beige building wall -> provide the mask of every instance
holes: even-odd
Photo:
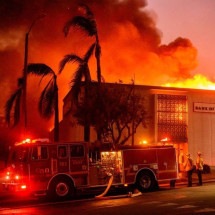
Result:
[[[195,159],[198,151],[201,151],[204,159],[204,162],[213,166],[215,166],[215,111],[210,111],[209,108],[215,105],[215,91],[207,91],[201,90],[203,91],[194,91],[188,93],[188,147],[191,154]],[[205,107],[208,109],[203,111],[198,110],[198,112],[194,110],[194,105],[198,106],[196,105],[200,102],[200,107]]]
[[[157,144],[161,142],[157,138],[157,123],[156,114],[157,116],[156,107],[156,95],[161,94],[183,95],[187,95],[187,129],[188,143],[180,143],[174,144],[178,150],[178,157],[182,154],[189,151],[194,159],[196,158],[196,152],[201,151],[203,155],[205,163],[215,167],[215,91],[200,90],[188,89],[170,88],[151,86],[135,86],[135,90],[143,95],[145,99],[144,105],[147,113],[147,128],[139,127],[134,137],[134,145],[138,144],[142,141],[145,140],[152,144]],[[72,117],[71,110],[72,112],[72,107],[70,93],[64,98],[64,115],[63,119],[60,124],[60,141],[84,141],[83,132],[83,127],[77,125]],[[206,112],[198,112],[194,111],[194,104],[201,103],[206,105],[210,104],[214,105],[214,111]],[[92,142],[96,141],[96,134],[93,128],[91,128],[90,139],[91,143]],[[131,144],[132,139],[130,139],[127,144]]]

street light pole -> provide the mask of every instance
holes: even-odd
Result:
[[[23,78],[23,107],[24,123],[24,127],[26,131],[27,127],[27,72],[28,56],[28,41],[29,35],[33,27],[38,20],[45,17],[45,14],[41,14],[43,15],[38,16],[31,24],[28,31],[25,36],[25,46],[24,57],[24,61]]]
[[[28,55],[28,40],[29,32],[27,32],[25,36],[25,47],[24,62],[23,79],[23,106],[24,122],[24,128],[27,129],[27,100],[26,96],[27,92],[26,93],[27,89],[27,71]]]

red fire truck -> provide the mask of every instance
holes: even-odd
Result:
[[[39,139],[30,141],[30,140],[15,144],[11,149],[5,175],[5,179],[3,183],[5,189],[15,191],[25,190],[38,195],[44,195],[60,199],[76,195],[75,194],[77,190],[83,192],[93,190],[93,188],[106,188],[110,183],[110,175],[112,178],[111,188],[128,185],[136,186],[141,192],[153,190],[161,181],[177,180],[178,176],[178,166],[176,158],[176,151],[174,147],[170,146],[162,146],[131,148],[125,148],[115,151],[101,151],[98,153],[90,149],[89,143],[84,142],[62,143],[52,143],[45,139]]]

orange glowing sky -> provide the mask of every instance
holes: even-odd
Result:
[[[213,39],[215,36],[215,32],[213,28],[215,17],[214,11],[215,5],[215,1],[211,0],[199,0],[195,1],[189,0],[161,0],[163,1],[155,0],[148,0],[148,7],[153,10],[156,14],[156,19],[157,27],[162,30],[162,43],[168,43],[170,42],[179,35],[182,37],[190,38],[192,42],[198,51],[198,59],[199,63],[197,68],[195,70],[196,73],[200,73],[208,76],[214,79],[214,60],[215,44],[213,43]]]
[[[97,23],[102,52],[101,62],[102,74],[106,82],[117,82],[121,80],[125,83],[130,83],[133,78],[136,84],[171,86],[180,86],[187,87],[199,80],[213,85],[215,78],[214,74],[215,32],[213,28],[215,17],[214,9],[215,5],[215,0],[147,0],[82,0],[89,5],[95,16]],[[62,32],[63,26],[68,19],[77,14],[77,5],[80,0],[58,0],[54,1],[44,0],[24,0],[20,1],[6,0],[1,0],[0,15],[0,72],[1,76],[0,90],[5,93],[0,96],[0,116],[4,113],[4,105],[6,100],[16,87],[17,78],[22,75],[24,52],[24,37],[34,19],[42,13],[47,13],[46,17],[35,24],[29,35],[29,62],[40,63],[45,63],[57,72],[59,63],[63,56],[70,53],[75,53],[82,56],[93,41],[77,30],[72,30],[66,39]],[[77,65],[67,65],[66,69],[58,78],[61,102],[69,89],[69,83]],[[33,77],[29,79],[29,103],[35,107],[38,95],[42,87],[38,87],[39,81]],[[92,78],[96,81],[95,68],[95,62],[92,58],[90,65]],[[194,88],[200,86],[196,84]]]

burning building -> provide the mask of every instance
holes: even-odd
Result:
[[[173,144],[178,149],[178,153],[186,153],[188,150],[195,159],[196,152],[200,151],[204,154],[205,163],[215,166],[215,160],[214,156],[215,152],[215,148],[214,144],[215,140],[215,91],[211,90],[205,90],[185,88],[163,87],[153,86],[135,85],[135,91],[141,94],[144,98],[144,104],[147,115],[147,124],[146,128],[140,125],[138,127],[134,136],[134,145],[146,143],[151,145],[156,144]],[[71,99],[71,90],[64,99],[63,112],[63,118],[60,124],[60,141],[83,141],[84,137],[84,128],[81,126],[74,123],[74,119],[72,116],[72,111],[73,109]],[[95,141],[97,137],[94,129],[91,127],[90,140],[91,142]],[[116,87],[127,86],[123,84],[105,83],[107,86],[112,88]],[[132,144],[131,137],[126,144]]]

